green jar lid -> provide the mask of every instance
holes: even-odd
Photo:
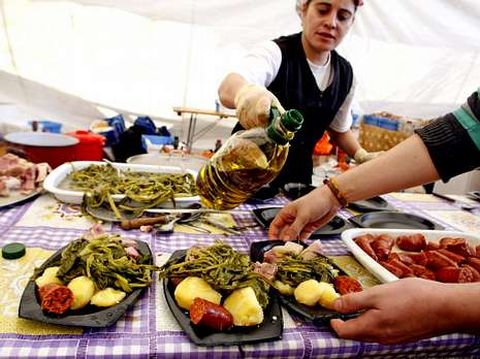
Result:
[[[26,248],[24,244],[20,243],[12,243],[5,245],[2,249],[2,257],[6,259],[17,259],[23,257],[26,253]]]

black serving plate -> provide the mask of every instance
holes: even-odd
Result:
[[[279,193],[279,189],[276,187],[272,187],[268,185],[266,185],[262,187],[250,197],[247,199],[247,203],[252,204],[259,204],[266,203],[271,200]]]
[[[378,211],[374,212],[366,213],[349,218],[350,221],[359,227],[364,228],[378,228],[401,229],[414,229],[437,230],[442,230],[444,227],[425,218],[416,215],[394,211]]]
[[[394,210],[396,209],[380,196],[376,196],[365,200],[353,202],[348,205],[348,208],[358,211],[363,212],[377,211],[388,210]]]
[[[284,195],[288,198],[292,200],[294,200],[307,194],[316,188],[316,187],[313,186],[309,184],[299,183],[288,183],[284,185],[283,190]]]
[[[264,311],[264,321],[259,325],[248,327],[244,327],[234,326],[226,332],[215,332],[199,326],[194,325],[190,320],[188,312],[177,305],[174,296],[174,287],[169,279],[163,279],[163,285],[164,293],[169,307],[177,321],[194,344],[201,346],[218,346],[237,345],[281,339],[283,330],[283,318],[280,304],[276,295],[271,295],[269,303],[267,307]],[[182,260],[186,253],[185,249],[173,253],[169,260]]]
[[[19,309],[19,318],[29,319],[41,322],[68,326],[87,327],[106,327],[115,323],[118,319],[124,315],[128,308],[132,306],[138,299],[144,288],[135,290],[125,297],[119,304],[106,308],[100,308],[95,306],[89,305],[79,310],[69,311],[61,316],[48,313],[42,311],[37,295],[36,285],[33,280],[29,280],[21,298]],[[147,243],[141,241],[137,241],[138,244],[137,249],[142,256],[147,256],[148,259],[147,264],[153,264],[153,260],[152,253]],[[62,251],[67,247],[63,247],[44,262],[40,268],[42,271],[46,268],[51,266],[56,262],[60,260]]]
[[[339,216],[335,216],[332,220],[316,231],[310,236],[310,239],[315,239],[322,238],[330,236],[338,235],[347,229],[352,228],[352,225],[347,221]],[[266,208],[261,208],[252,210],[254,216],[258,223],[262,225],[264,228],[268,228],[270,224],[276,215],[282,207],[268,207]]]
[[[344,314],[318,306],[314,307],[310,307],[297,302],[293,296],[283,295],[278,293],[281,302],[285,307],[306,319],[312,321],[314,325],[321,326],[329,325],[330,319],[337,318],[345,320],[358,316],[358,313]],[[279,240],[267,241],[253,242],[250,248],[250,257],[253,262],[263,262],[264,254],[275,246],[282,245],[286,243],[280,240]],[[331,262],[332,266],[338,269],[339,273],[343,275],[347,275],[343,270]],[[308,247],[304,242],[298,242],[305,247]]]

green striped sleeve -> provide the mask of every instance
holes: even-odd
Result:
[[[475,118],[468,105],[467,105],[453,112],[453,114],[457,120],[468,133],[478,150],[480,150],[480,119]],[[477,91],[477,96],[480,96],[480,87]]]

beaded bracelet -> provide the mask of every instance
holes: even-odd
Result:
[[[348,206],[348,202],[344,196],[344,195],[340,190],[336,181],[335,178],[328,179],[328,178],[323,181],[323,182],[330,190],[342,207],[344,207]]]

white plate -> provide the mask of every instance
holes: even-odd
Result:
[[[466,239],[469,244],[475,246],[480,244],[480,236],[470,233],[455,231],[422,230],[408,229],[390,229],[356,228],[344,231],[341,236],[342,239],[357,260],[379,280],[384,283],[391,282],[399,279],[399,278],[386,269],[367,254],[355,243],[353,239],[361,235],[369,233],[376,236],[376,235],[387,234],[395,237],[403,235],[410,235],[419,233],[423,234],[428,242],[435,242],[444,237],[461,237]],[[400,251],[395,245],[392,251]]]
[[[107,162],[95,161],[75,161],[65,163],[53,170],[44,180],[43,187],[46,191],[51,192],[59,200],[66,203],[81,204],[84,193],[83,191],[78,191],[63,189],[59,187],[60,185],[71,172],[75,170],[80,170],[94,164],[97,165],[107,165]],[[170,173],[174,174],[185,173],[191,173],[196,179],[197,172],[188,169],[183,170],[179,167],[131,164],[121,163],[113,163],[114,167],[124,171],[129,170],[135,172]],[[200,200],[198,196],[192,196],[190,197],[181,197],[175,198],[175,201],[180,207]],[[125,195],[120,194],[111,196],[117,201],[122,199]],[[164,203],[166,206],[171,205],[170,201]]]
[[[42,190],[42,188],[38,188],[32,192],[28,194],[23,194],[18,191],[14,190],[10,192],[9,196],[5,197],[0,197],[0,209],[12,206],[19,204],[22,204],[27,201],[31,199],[32,199],[40,194]]]

